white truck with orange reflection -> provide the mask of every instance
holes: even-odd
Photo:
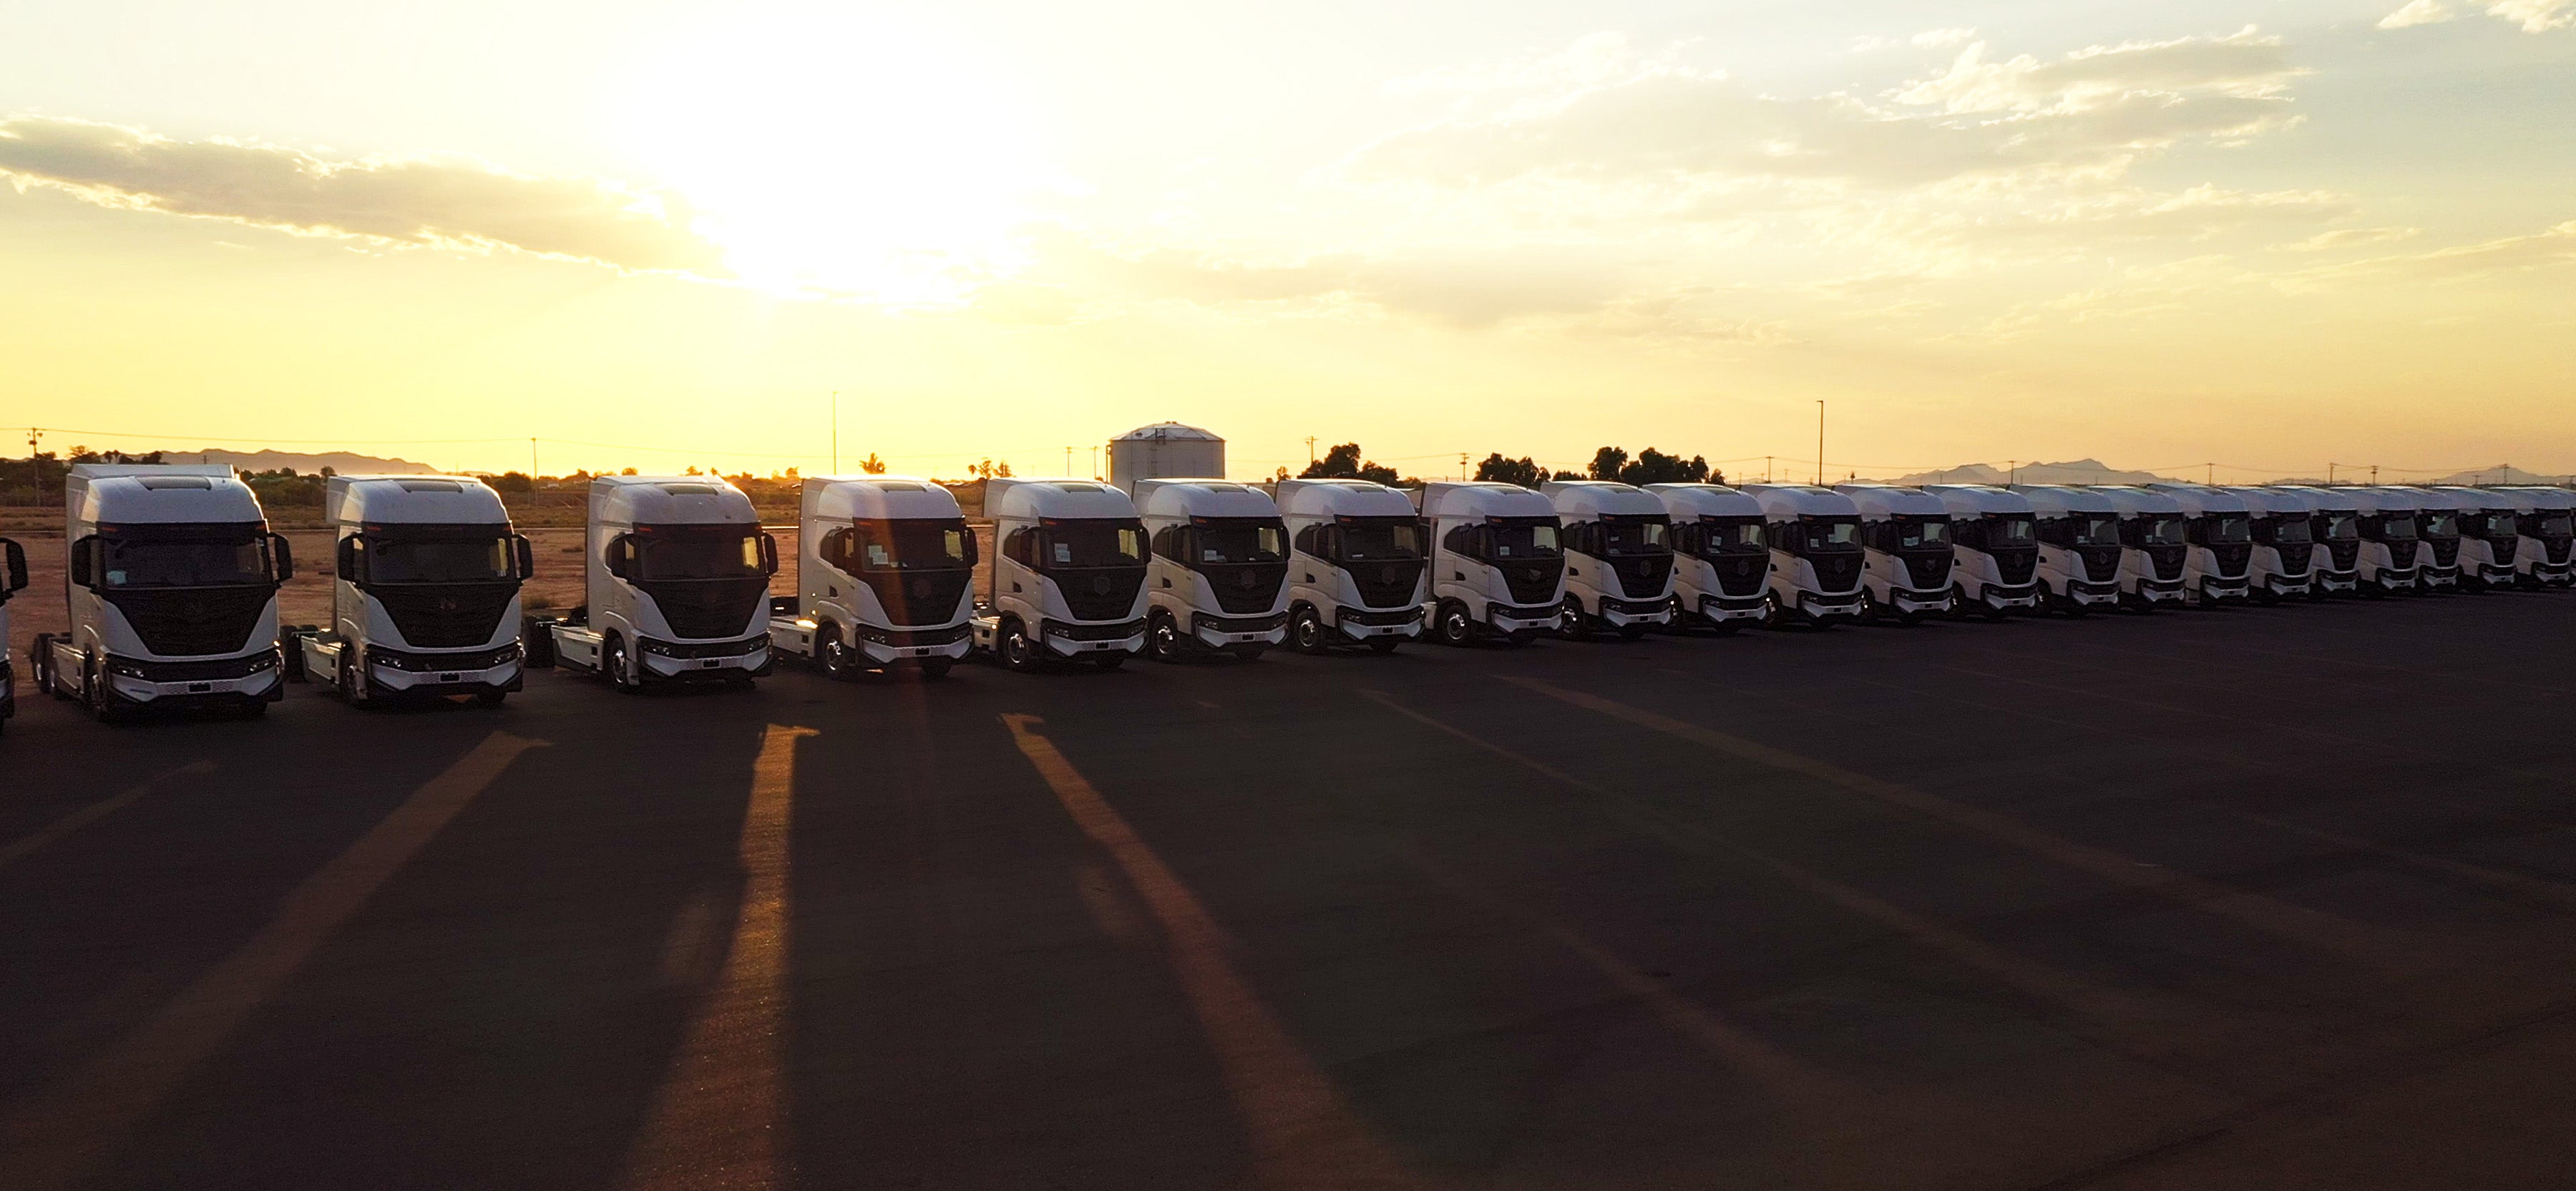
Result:
[[[1273,492],[1291,543],[1288,577],[1288,643],[1300,653],[1318,654],[1336,646],[1360,646],[1383,654],[1423,635],[1426,567],[1422,521],[1405,493],[1384,485],[1356,479],[1279,480]]]
[[[938,679],[971,652],[972,587],[979,552],[976,538],[952,492],[927,478],[879,475],[806,477],[801,483],[797,596],[772,598],[769,634],[772,650],[809,661],[835,680],[852,680],[864,672],[902,670]]]
[[[719,684],[747,688],[771,670],[769,582],[779,566],[775,540],[765,532],[747,495],[715,476],[601,476],[592,481],[585,541],[587,602],[564,619],[531,619],[531,664],[557,664],[601,676],[620,691],[633,692],[668,684]]]

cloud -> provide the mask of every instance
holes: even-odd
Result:
[[[2291,252],[2312,252],[2329,251],[2359,246],[2393,243],[2411,239],[2421,234],[2421,229],[2410,227],[2341,228],[2321,233],[2302,241],[2274,246],[2276,251]]]
[[[0,119],[0,175],[18,187],[52,187],[105,206],[224,220],[299,233],[477,252],[503,248],[633,270],[669,270],[722,276],[722,251],[687,228],[687,216],[671,198],[594,179],[521,175],[458,157],[331,159],[293,149],[227,140],[178,141],[111,124],[21,115]]]
[[[2455,246],[2418,254],[2367,259],[2329,267],[2301,275],[2305,278],[2389,277],[2406,280],[2446,280],[2576,265],[2576,219],[2535,234],[2501,238],[2473,244]]]
[[[1892,107],[1841,95],[1789,100],[1764,95],[1720,72],[1700,72],[1660,59],[1628,59],[1615,71],[1595,63],[1584,81],[1548,94],[1398,132],[1360,148],[1341,169],[1357,181],[1411,181],[1467,189],[1531,179],[1572,179],[1601,184],[1755,178],[1916,187],[1965,177],[2119,169],[2133,156],[2193,138],[2237,139],[2288,122],[2287,82],[2302,72],[2287,63],[2279,42],[2249,30],[2227,37],[2096,47],[2045,62],[2027,56],[1991,63],[1982,42],[1969,45],[1944,73],[1891,92]]]
[[[2518,25],[2523,31],[2534,34],[2576,27],[2576,0],[2497,0],[2484,8],[2487,14]],[[2377,28],[2390,30],[2449,21],[2457,16],[2440,0],[2412,0],[2377,23]]]
[[[2378,29],[2388,30],[2445,22],[2454,19],[2454,14],[2439,0],[2411,0],[2405,6],[2391,13],[2376,24]]]

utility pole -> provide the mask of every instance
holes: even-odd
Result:
[[[1818,399],[1818,456],[1816,477],[1816,484],[1820,487],[1824,485],[1825,479],[1825,422],[1826,404],[1823,399]]]
[[[831,470],[833,474],[838,475],[840,471],[838,460],[837,433],[838,429],[837,408],[838,391],[834,390],[831,395],[830,418]]]
[[[1091,447],[1093,460],[1092,469],[1094,473],[1093,479],[1098,480],[1102,478],[1100,474],[1099,455],[1100,447],[1096,444]]]
[[[1318,440],[1315,436],[1310,435],[1305,440],[1309,446],[1310,454],[1310,467],[1318,461],[1315,452],[1316,444]]]
[[[531,467],[529,475],[532,483],[539,474],[538,455],[538,439],[532,435],[530,439],[531,449]]]
[[[2214,463],[2205,463],[2205,485],[2214,486]]]
[[[1765,470],[1764,481],[1766,484],[1772,482],[1773,476],[1773,456],[1765,455]]]
[[[29,458],[31,483],[36,489],[39,500],[38,508],[45,507],[46,486],[42,479],[40,465],[37,459],[41,430],[30,426],[28,439],[30,450]]]
[[[1069,476],[1072,474],[1072,463],[1071,463],[1074,447],[1069,444],[1065,449],[1066,458],[1065,469],[1065,474]]]
[[[1459,456],[1460,464],[1459,479],[1463,482],[1467,477],[1467,471],[1469,456],[1469,452],[1461,452]]]
[[[2375,487],[2378,483],[2379,465],[2370,465],[2370,483]]]
[[[2328,467],[2328,484],[2332,485],[2334,481],[2334,469],[2338,465],[2330,460]]]
[[[2008,484],[2017,484],[2017,460],[2008,459]]]

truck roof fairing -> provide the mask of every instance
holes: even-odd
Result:
[[[1669,514],[1678,520],[1708,517],[1760,517],[1763,513],[1761,503],[1752,496],[1732,487],[1712,484],[1652,484],[1644,489],[1663,500]]]
[[[1410,497],[1402,491],[1370,481],[1351,479],[1310,480],[1290,479],[1275,484],[1275,499],[1284,516],[1318,518],[1344,517],[1413,516],[1417,512]]]
[[[1996,515],[2035,514],[2036,509],[2029,499],[2007,488],[1989,485],[1962,485],[1937,484],[1924,486],[1924,491],[1941,499],[1954,517],[1973,518]]]
[[[1492,517],[1554,517],[1556,511],[1553,502],[1539,492],[1506,483],[1470,481],[1435,481],[1425,485],[1420,494],[1421,510],[1425,515],[1437,518],[1473,519]]]
[[[1807,485],[1756,485],[1744,485],[1741,490],[1758,500],[1767,519],[1779,520],[1810,516],[1858,518],[1858,506],[1850,498],[1831,489]]]
[[[921,520],[953,520],[963,518],[962,509],[951,491],[937,482],[917,477],[865,474],[853,476],[816,476],[804,478],[799,492],[804,516],[838,521]]]
[[[1278,507],[1271,497],[1250,486],[1217,479],[1181,479],[1157,478],[1136,481],[1136,501],[1143,515],[1157,518],[1224,517],[1278,518]]]
[[[2305,485],[2266,485],[2266,492],[2292,495],[2306,503],[2312,512],[2340,512],[2359,513],[2361,509],[2357,501],[2344,489]]]
[[[1541,490],[1561,517],[1576,520],[1590,520],[1605,516],[1670,516],[1662,498],[1635,486],[1613,481],[1584,480],[1580,481],[1547,481]]]
[[[2084,487],[2065,485],[2013,485],[2010,490],[2026,499],[2040,516],[2053,518],[2085,513],[2118,513],[2118,506],[2103,494]]]
[[[75,464],[70,470],[67,486],[67,517],[79,525],[165,523],[257,523],[266,520],[254,492],[225,465]]]
[[[733,524],[758,525],[759,518],[748,497],[724,479],[712,476],[604,476],[593,479],[590,504],[594,520],[622,524]]]
[[[2249,513],[2253,511],[2246,500],[2223,488],[2185,483],[2160,483],[2147,486],[2153,490],[2163,492],[2173,497],[2190,516],[2232,513]]]
[[[2089,490],[2111,501],[2122,517],[2163,514],[2181,514],[2185,512],[2181,503],[2169,493],[2136,486],[2121,485],[2091,486]]]
[[[988,517],[1026,520],[1059,519],[1135,519],[1139,516],[1133,501],[1122,491],[1105,482],[1086,479],[998,478],[986,481],[985,510]]]
[[[490,524],[507,527],[511,517],[497,492],[473,476],[414,475],[334,476],[327,481],[325,493],[326,519],[340,526],[413,523],[450,524]]]
[[[1835,486],[1835,490],[1853,501],[1865,519],[1882,520],[1897,516],[1949,516],[1948,503],[1935,494],[1916,488],[1883,484],[1847,483]]]
[[[2422,495],[2414,490],[2393,486],[2352,486],[2329,489],[2334,493],[2352,500],[2358,512],[2366,514],[2414,513],[2423,509]]]

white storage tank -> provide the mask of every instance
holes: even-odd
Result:
[[[1133,496],[1137,480],[1164,478],[1225,479],[1224,439],[1209,431],[1172,421],[1139,428],[1109,441],[1108,482]]]

